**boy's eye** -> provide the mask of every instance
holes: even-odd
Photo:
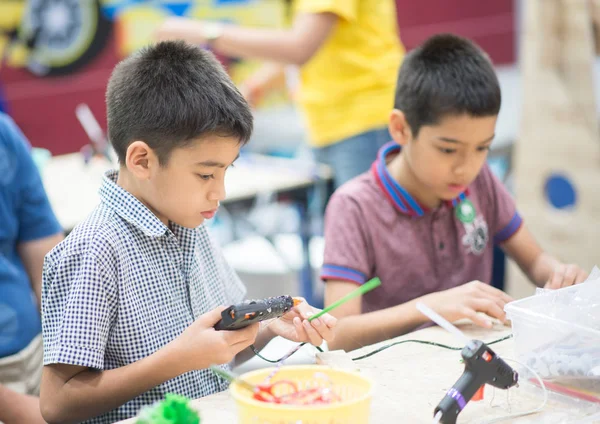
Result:
[[[476,150],[481,151],[486,151],[490,150],[490,146],[481,146]]]
[[[443,148],[439,148],[440,151],[445,154],[451,154],[457,151],[454,149]]]
[[[201,174],[197,174],[199,178],[205,181],[210,180],[212,178],[214,178],[214,176],[213,174],[205,175]]]

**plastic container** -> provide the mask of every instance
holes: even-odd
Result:
[[[282,405],[264,402],[253,399],[253,393],[234,382],[230,387],[231,393],[237,404],[240,424],[365,424],[369,422],[369,418],[373,387],[371,381],[360,373],[314,365],[304,366],[284,366],[276,373],[271,382],[282,380],[291,380],[298,384],[299,389],[305,389],[318,386],[329,387],[343,400],[326,405],[310,406]],[[240,378],[252,384],[261,384],[274,369],[268,368],[243,374]],[[274,394],[281,395],[285,393],[287,386],[280,384],[281,391]],[[329,379],[318,379],[314,377],[318,373],[325,374]]]
[[[594,402],[600,402],[600,280],[595,280],[555,291],[541,290],[533,296],[509,303],[505,307],[508,319],[512,320],[512,324],[517,360],[526,364],[538,373],[551,391],[574,398]]]

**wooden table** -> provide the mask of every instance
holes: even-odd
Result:
[[[459,352],[443,349],[439,347],[414,343],[407,343],[394,346],[366,359],[352,362],[359,370],[373,379],[375,388],[371,409],[370,424],[397,423],[431,423],[434,409],[446,392],[460,376],[464,369]],[[485,400],[477,402],[470,402],[459,416],[458,423],[483,423],[493,418],[536,408],[542,403],[541,392],[526,383],[508,391],[486,388]],[[588,408],[577,408],[550,398],[542,413],[520,418],[503,420],[502,423],[557,423],[572,422],[578,417],[587,417],[600,411]],[[236,406],[228,391],[192,401],[192,405],[200,411],[203,424],[237,422]],[[344,355],[354,358],[394,341],[409,339],[428,340],[457,347],[457,342],[454,337],[439,327],[431,327],[393,340],[362,348]],[[490,330],[481,329],[469,324],[463,324],[460,328],[470,337],[488,342],[510,334],[510,328],[497,326]],[[509,339],[490,347],[505,359],[514,358],[514,339]],[[332,361],[340,366],[349,361]],[[133,424],[135,419],[122,422]]]

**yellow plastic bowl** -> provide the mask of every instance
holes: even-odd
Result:
[[[283,366],[269,382],[273,383],[279,380],[290,380],[296,383],[300,390],[319,386],[324,387],[330,387],[342,400],[331,404],[310,406],[283,405],[264,402],[253,399],[253,393],[239,384],[233,383],[230,387],[230,391],[237,404],[240,424],[365,424],[369,422],[369,417],[373,386],[371,381],[359,373],[317,365],[308,365],[304,366]],[[244,380],[255,385],[263,382],[274,368],[269,368],[250,372],[240,376]],[[276,395],[282,395],[289,391],[288,385],[277,385],[274,391]],[[317,373],[325,374],[329,379],[314,378]]]

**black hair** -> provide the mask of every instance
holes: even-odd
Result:
[[[440,34],[432,37],[406,55],[399,71],[396,88],[394,108],[403,112],[414,137],[418,135],[420,128],[425,125],[436,125],[446,116],[466,114],[476,117],[494,116],[499,113],[501,102],[501,95],[499,83],[491,62],[485,53],[473,41],[451,34]]]
[[[119,63],[115,68],[109,80],[106,96],[108,127],[108,136],[120,162],[124,164],[127,149],[132,142],[138,140],[144,141],[157,155],[161,166],[166,164],[173,149],[186,146],[193,140],[206,135],[214,135],[238,138],[241,144],[246,144],[252,134],[253,118],[249,106],[213,54],[198,47],[181,41],[166,41],[145,47]]]

